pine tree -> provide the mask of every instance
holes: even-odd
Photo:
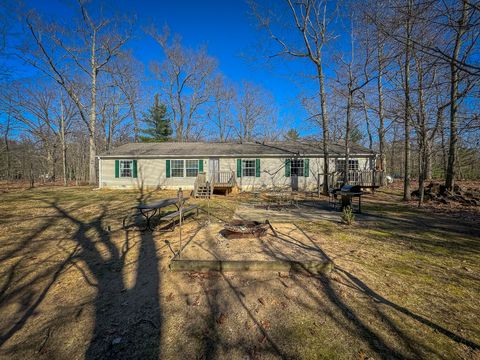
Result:
[[[299,132],[295,129],[291,128],[293,129],[288,130],[284,137],[285,137],[286,140],[292,141],[296,141],[300,139],[300,137]]]
[[[171,140],[172,131],[171,122],[167,117],[167,110],[165,105],[160,103],[158,93],[155,96],[155,101],[154,105],[150,108],[147,114],[144,114],[142,121],[146,126],[145,128],[141,130],[142,135],[139,136],[140,141],[145,142],[162,142]]]

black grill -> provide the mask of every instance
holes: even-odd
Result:
[[[358,185],[345,185],[339,190],[342,192],[360,193],[361,191],[361,187]]]

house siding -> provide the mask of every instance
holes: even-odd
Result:
[[[130,157],[119,157],[117,158],[100,158],[100,188],[147,188],[176,189],[181,188],[189,190],[194,189],[195,177],[166,177],[166,158],[137,158],[137,178],[115,178],[115,160],[128,160]],[[291,188],[291,177],[286,177],[284,167],[286,158],[278,157],[257,157],[260,161],[260,177],[243,177],[237,178],[237,184],[244,191],[285,188]],[[323,176],[318,180],[318,175],[323,172],[323,158],[313,157],[308,157],[310,173],[308,177],[298,176],[298,190],[316,190],[318,185],[323,183]],[[231,171],[236,174],[238,157],[222,157],[219,161],[220,171]],[[351,159],[359,160],[359,169],[371,169],[371,157],[358,157],[352,156]],[[208,158],[202,159],[204,171],[209,174]],[[335,168],[335,158],[330,158],[329,163],[330,170]],[[256,159],[251,157],[245,157],[241,159]]]

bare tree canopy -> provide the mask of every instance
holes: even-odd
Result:
[[[99,1],[67,1],[61,5],[70,17],[54,16],[42,7],[18,6],[11,0],[0,5],[0,101],[1,161],[6,179],[44,179],[96,183],[96,155],[124,143],[141,141],[146,125],[144,120],[157,93],[163,121],[171,121],[172,134],[166,138],[176,141],[198,141],[243,142],[306,138],[320,141],[324,155],[320,184],[324,192],[328,191],[328,177],[342,170],[346,178],[351,146],[358,143],[378,153],[377,169],[404,181],[404,200],[410,199],[410,182],[418,179],[421,190],[431,178],[442,178],[449,189],[455,188],[455,179],[480,177],[480,166],[469,166],[479,161],[480,123],[479,57],[480,17],[478,2],[469,0],[435,1],[399,0],[369,0],[365,2],[318,0],[248,1],[250,28],[255,37],[247,40],[246,51],[239,43],[235,54],[223,54],[222,46],[232,47],[242,36],[219,46],[208,38],[199,39],[173,25],[176,33],[167,26],[161,28],[133,15],[127,18]],[[330,142],[342,143],[344,150],[340,162],[330,159]],[[237,56],[245,65],[240,74],[227,60]]]

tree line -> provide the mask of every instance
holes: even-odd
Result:
[[[0,119],[3,177],[9,179],[57,178],[96,183],[96,155],[125,142],[152,141],[251,141],[255,140],[298,139],[301,135],[288,124],[280,124],[278,107],[272,94],[259,84],[247,81],[234,83],[220,71],[217,60],[202,46],[195,48],[184,46],[180,35],[172,34],[168,27],[141,29],[139,36],[138,24],[121,16],[103,14],[99,2],[73,2],[75,15],[72,21],[63,22],[29,9],[21,10],[17,18],[10,16],[14,4],[5,3],[1,9],[1,62]],[[379,153],[378,169],[402,178],[404,182],[404,199],[410,199],[410,178],[418,178],[421,195],[426,181],[435,177],[445,179],[446,188],[453,189],[456,178],[476,178],[480,175],[479,132],[480,125],[479,94],[480,69],[479,58],[480,9],[478,1],[468,0],[371,0],[365,1],[286,0],[266,2],[249,1],[249,6],[263,46],[255,47],[253,57],[279,65],[292,62],[290,78],[303,83],[297,99],[307,114],[301,122],[321,142],[325,160],[329,154],[329,142],[344,143],[347,167],[351,143],[358,142]],[[136,59],[129,46],[138,36],[151,37],[162,51],[159,61],[149,64],[150,79],[145,74],[145,65]],[[19,78],[17,67],[20,61],[30,75]],[[333,171],[325,161],[325,192],[328,175]]]

